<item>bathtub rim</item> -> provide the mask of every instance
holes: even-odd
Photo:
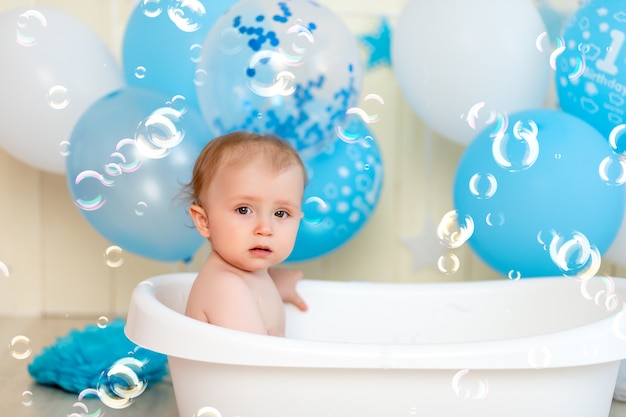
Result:
[[[626,336],[618,339],[613,330],[616,315],[626,314],[623,308],[607,317],[585,325],[547,334],[488,341],[427,344],[386,344],[313,341],[252,334],[224,328],[195,320],[164,305],[154,295],[155,287],[180,284],[182,279],[193,281],[197,273],[185,272],[157,275],[141,282],[133,289],[125,330],[126,336],[136,344],[160,353],[191,360],[237,365],[283,367],[405,369],[540,369],[527,359],[529,352],[549,345],[551,360],[542,369],[589,365],[618,361],[626,358]],[[500,285],[495,281],[396,284],[392,283],[365,283],[376,285],[436,287]],[[595,346],[605,346],[604,350],[595,354],[572,348],[572,339],[580,345],[580,331],[585,331],[585,339],[593,341]],[[328,284],[342,286],[353,284],[353,282],[319,281]],[[527,280],[539,283],[543,280],[561,279],[559,276]],[[626,278],[612,278],[619,285],[626,288]],[[198,333],[203,333],[205,343],[198,343]],[[305,279],[303,285],[309,282],[314,284],[317,280]],[[228,340],[226,348],[219,348],[224,340]],[[161,317],[160,322],[153,319],[154,315]],[[210,350],[211,359],[207,360],[207,350]],[[250,346],[254,346],[254,354],[250,354]],[[158,334],[168,334],[166,339]],[[185,330],[180,329],[184,321]]]

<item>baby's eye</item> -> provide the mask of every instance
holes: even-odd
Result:
[[[289,216],[289,213],[287,211],[281,210],[279,210],[275,212],[275,216],[281,218],[285,218]]]
[[[248,207],[240,207],[235,210],[240,214],[245,215],[245,214],[249,214],[251,213],[251,209]]]

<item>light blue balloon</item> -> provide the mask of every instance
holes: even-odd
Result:
[[[304,161],[309,177],[309,183],[305,190],[303,205],[304,216],[301,222],[294,249],[288,258],[287,262],[305,261],[317,258],[335,251],[357,235],[370,218],[377,205],[383,183],[383,164],[378,146],[367,126],[358,119],[350,122],[342,133],[343,138],[339,138],[322,152],[310,159]]]
[[[203,43],[210,29],[218,18],[223,15],[237,0],[195,0],[191,1],[173,0],[165,0],[157,2],[139,2],[130,16],[123,39],[122,56],[124,75],[128,85],[161,91],[171,96],[181,96],[185,98],[189,106],[197,108],[196,83],[201,82],[207,77],[206,73],[196,71],[197,64],[201,56]]]
[[[345,121],[347,110],[358,102],[363,79],[362,58],[356,38],[340,17],[323,5],[309,0],[241,0],[217,21],[207,36],[198,69],[211,75],[204,82],[198,84],[197,91],[201,111],[209,127],[218,135],[237,130],[272,133],[290,142],[303,157],[308,158],[321,151],[335,139],[334,128]]]
[[[593,0],[580,7],[570,20],[563,34],[563,38],[552,55],[556,57],[555,80],[560,105],[563,110],[584,120],[593,126],[607,139],[616,126],[625,123],[626,100],[626,18],[626,2],[619,0]]]
[[[195,229],[187,211],[188,204],[181,193],[184,185],[190,181],[193,165],[203,146],[212,138],[201,116],[192,110],[178,110],[167,103],[167,98],[159,93],[134,87],[127,87],[101,98],[86,110],[75,126],[70,139],[70,152],[66,159],[67,179],[72,196],[81,214],[100,235],[125,250],[154,260],[170,262],[190,259],[204,241]]]
[[[487,264],[502,274],[511,278],[547,276],[578,276],[595,272],[601,256],[608,248],[619,230],[625,206],[624,173],[619,157],[612,150],[599,132],[582,120],[562,111],[542,109],[525,111],[509,115],[507,124],[489,127],[480,133],[465,150],[457,169],[454,185],[454,202],[458,217],[458,223],[468,236],[473,231],[468,241],[475,253]]]

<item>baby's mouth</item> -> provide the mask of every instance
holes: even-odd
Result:
[[[272,252],[270,248],[266,246],[257,246],[250,249],[250,253],[251,252],[255,254],[262,255],[272,254],[270,253]]]

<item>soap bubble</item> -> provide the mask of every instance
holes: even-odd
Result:
[[[457,248],[463,245],[471,236],[474,230],[474,222],[472,218],[466,215],[461,222],[458,216],[458,211],[454,210],[451,210],[444,215],[437,228],[437,235],[441,243],[448,248]]]
[[[548,367],[550,365],[552,358],[552,353],[550,349],[544,345],[540,347],[534,347],[530,349],[527,356],[528,362],[530,366],[536,369],[540,369]]]
[[[510,270],[507,274],[507,278],[514,281],[518,281],[521,277],[521,272],[516,270]]]
[[[494,175],[490,173],[481,174],[477,173],[470,178],[469,185],[470,191],[472,195],[479,199],[487,199],[492,197],[495,193],[497,189],[497,181]]]
[[[18,360],[22,360],[26,359],[31,356],[32,352],[30,345],[30,339],[23,335],[17,335],[11,339],[10,346],[10,352],[11,356]]]
[[[549,246],[549,251],[551,258],[565,276],[590,277],[596,275],[600,267],[601,261],[601,254],[595,245],[592,245],[584,234],[574,230],[569,236],[558,235],[555,231]]]
[[[447,274],[452,274],[458,272],[460,265],[460,261],[457,255],[453,253],[449,253],[440,256],[437,262],[437,266],[440,272]]]
[[[109,319],[105,316],[100,316],[97,321],[97,326],[102,329],[106,328],[109,322]]]
[[[160,4],[160,0],[143,0],[141,3],[141,9],[144,15],[149,18],[153,18],[157,17],[161,14],[162,10]]]
[[[602,277],[593,275],[595,276],[586,277],[582,278],[580,287],[581,293],[586,300],[593,301],[596,306],[603,306],[609,311],[613,311],[617,309],[619,305],[619,299],[617,294],[615,291],[615,285],[613,279],[610,277]]]
[[[9,268],[8,267],[4,262],[0,261],[0,275],[1,273],[4,277],[8,278],[10,274],[9,272]]]
[[[471,373],[469,369],[464,369],[457,372],[452,379],[452,388],[457,396],[458,397],[464,399],[484,399],[487,397],[489,389],[487,379],[481,377],[473,371]]]
[[[68,95],[68,91],[66,87],[62,85],[54,85],[49,89],[47,98],[49,104],[52,109],[59,110],[63,110],[69,105],[70,101]]]
[[[16,40],[19,45],[27,47],[32,47],[37,45],[40,38],[45,35],[45,31],[47,27],[47,20],[44,14],[37,10],[27,10],[19,16],[17,23]]]
[[[27,407],[32,406],[33,402],[32,396],[33,398],[33,394],[32,392],[27,390],[22,392],[22,404]]]
[[[626,315],[626,303],[622,303],[622,310],[614,316],[612,327],[614,335],[620,340],[626,341],[626,321],[623,319]]]
[[[122,248],[116,245],[111,245],[105,250],[104,259],[106,265],[112,268],[116,268],[122,266],[124,262],[123,253]]]
[[[131,405],[134,399],[143,393],[147,387],[147,381],[139,378],[139,373],[144,363],[134,358],[128,357],[117,361],[106,371],[101,374],[96,388],[100,399],[103,403],[111,408],[120,409],[125,408]]]
[[[222,417],[222,414],[216,408],[205,406],[206,407],[202,407],[195,413],[194,413],[193,417]]]
[[[175,1],[170,1],[168,8],[168,15],[171,21],[183,32],[195,32],[199,30],[201,26],[201,22],[206,14],[206,9],[200,0],[177,0]]]

